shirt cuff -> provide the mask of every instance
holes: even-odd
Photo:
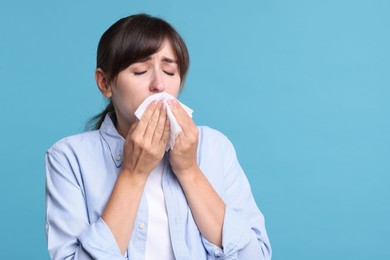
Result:
[[[207,251],[211,256],[215,258],[232,259],[236,259],[239,250],[243,249],[250,241],[251,237],[251,228],[248,224],[248,221],[243,218],[239,213],[232,209],[226,206],[223,226],[222,237],[222,243],[223,249],[222,249],[208,241],[202,235],[202,241]]]
[[[78,237],[78,239],[83,249],[94,259],[109,259],[120,260],[127,259],[127,257],[122,255],[114,237],[109,228],[101,217],[96,223],[91,224],[90,228],[88,229]]]

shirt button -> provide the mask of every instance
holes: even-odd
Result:
[[[116,158],[114,158],[118,161],[120,161],[122,158],[120,154],[116,155]]]
[[[145,224],[143,223],[139,223],[138,226],[140,230],[141,228],[141,230],[145,228]]]

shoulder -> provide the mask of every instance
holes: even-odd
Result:
[[[51,147],[46,151],[45,159],[46,163],[47,173],[51,175],[56,174],[63,176],[68,175],[66,176],[76,175],[80,172],[80,167],[86,163],[93,161],[90,155],[98,150],[96,146],[100,143],[100,135],[98,130],[82,133],[64,138],[58,141]]]
[[[47,154],[55,155],[56,154],[64,154],[64,155],[76,153],[77,151],[94,144],[100,137],[99,131],[97,130],[93,130],[95,131],[91,131],[85,132],[71,136],[61,139],[55,143],[47,150]]]
[[[210,141],[213,140],[221,142],[228,141],[230,140],[221,132],[213,128],[206,126],[198,126],[199,132],[199,137],[206,140]]]
[[[231,142],[226,135],[219,131],[215,129],[211,128],[207,126],[198,126],[199,132],[199,138],[200,146],[212,146],[215,148],[219,147],[228,148],[233,148],[233,146]]]
[[[215,129],[211,128],[207,126],[198,126],[199,132],[198,156],[205,158],[210,158],[222,160],[230,160],[231,158],[236,156],[234,147],[228,137],[221,132]]]
[[[199,131],[199,140],[197,158],[199,167],[219,194],[222,194],[230,180],[235,179],[241,172],[234,147],[230,140],[224,134],[217,130],[204,126],[198,127]]]

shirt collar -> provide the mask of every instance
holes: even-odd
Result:
[[[124,139],[117,131],[113,122],[113,120],[114,114],[111,112],[106,115],[104,120],[99,130],[100,133],[103,138],[106,142],[109,148],[111,155],[112,158],[117,168],[121,167],[123,160],[123,148],[125,140]]]

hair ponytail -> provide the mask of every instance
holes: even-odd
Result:
[[[86,125],[85,130],[98,130],[101,126],[107,114],[111,112],[115,113],[114,106],[111,100],[111,98],[108,104],[104,110],[100,113],[94,116],[90,119],[88,121]]]

